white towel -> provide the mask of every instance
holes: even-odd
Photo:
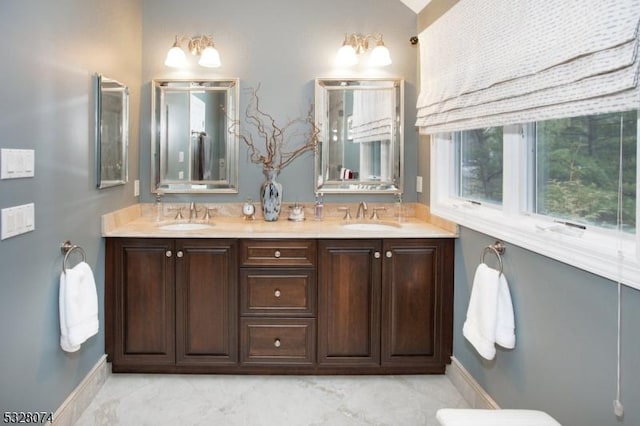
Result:
[[[478,266],[475,275],[466,320],[463,327],[463,336],[473,345],[480,355],[489,360],[493,359],[496,353],[495,344],[511,349],[515,347],[515,329],[513,307],[505,275],[483,263]]]
[[[97,333],[99,328],[97,291],[93,274],[89,264],[82,262],[60,274],[59,310],[61,334],[60,343],[63,350],[69,352],[74,352],[79,350],[81,344]]]

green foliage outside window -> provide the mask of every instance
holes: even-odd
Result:
[[[459,164],[459,195],[464,198],[479,201],[484,201],[497,204],[502,203],[503,191],[503,131],[501,127],[493,127],[491,128],[477,129],[455,133],[456,140],[460,159]]]
[[[623,180],[622,219],[625,231],[635,232],[636,207],[637,115],[636,111],[597,115],[546,121],[537,123],[536,128],[536,171],[537,176],[536,209],[538,213],[574,221],[586,223],[608,228],[615,228],[617,223],[618,189],[620,149],[620,138],[622,137]]]

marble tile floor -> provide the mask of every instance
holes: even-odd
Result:
[[[90,405],[78,420],[76,425],[180,425],[259,425],[412,425],[436,426],[435,414],[437,409],[445,407],[469,408],[467,403],[445,375],[352,376],[250,376],[194,375],[111,374]]]

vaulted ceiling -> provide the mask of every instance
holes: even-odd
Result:
[[[400,0],[416,13],[418,13],[432,0]]]

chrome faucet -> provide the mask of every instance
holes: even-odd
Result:
[[[356,219],[364,219],[368,209],[367,204],[365,201],[361,201],[359,204],[356,216]]]
[[[193,218],[197,219],[198,217],[198,210],[194,202],[191,202],[189,208],[189,220],[193,219]]]

